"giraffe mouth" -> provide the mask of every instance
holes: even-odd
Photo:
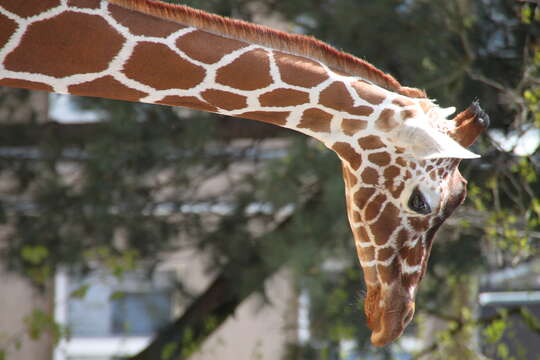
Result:
[[[404,296],[395,288],[384,292],[378,289],[374,289],[371,293],[368,291],[365,304],[365,311],[368,322],[368,326],[372,332],[371,341],[374,346],[381,347],[390,343],[400,336],[401,336],[407,326],[413,318],[415,307],[414,301],[408,296]]]
[[[413,318],[415,306],[414,302],[410,301],[404,305],[401,309],[395,309],[383,310],[379,317],[378,325],[375,330],[372,329],[371,341],[374,346],[381,347],[390,343],[401,336],[407,326]]]

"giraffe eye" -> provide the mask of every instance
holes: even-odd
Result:
[[[418,188],[415,188],[412,193],[410,199],[409,197],[408,205],[411,210],[420,214],[426,215],[430,213],[431,213],[431,208],[430,206],[423,195],[419,190]]]

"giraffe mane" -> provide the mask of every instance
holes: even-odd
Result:
[[[108,2],[133,10],[179,23],[240,40],[268,47],[273,49],[311,58],[320,61],[336,71],[343,72],[349,75],[361,77],[385,89],[413,98],[426,98],[426,93],[419,89],[404,87],[392,76],[383,72],[368,62],[352,55],[338,50],[331,46],[310,36],[286,33],[266,26],[254,24],[244,21],[224,17],[188,7],[184,5],[177,5],[151,0],[108,0]]]

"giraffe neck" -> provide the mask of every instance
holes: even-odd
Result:
[[[9,31],[0,41],[0,85],[12,86],[70,94],[179,106],[266,122],[299,131],[322,141],[344,158],[351,155],[358,145],[353,137],[364,130],[377,126],[391,126],[391,114],[405,106],[415,106],[413,102],[401,95],[378,86],[366,79],[333,69],[322,62],[301,54],[294,54],[241,39],[191,26],[119,6],[103,0],[54,0],[40,1],[38,7],[33,1],[5,0],[0,7],[0,20]]]

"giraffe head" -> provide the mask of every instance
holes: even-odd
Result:
[[[370,134],[357,139],[362,151],[360,160],[353,166],[347,160],[343,162],[348,212],[360,261],[363,268],[367,291],[365,302],[365,311],[372,334],[371,341],[375,346],[383,346],[401,335],[414,313],[416,292],[420,281],[424,275],[434,235],[442,223],[463,201],[466,195],[466,182],[457,169],[461,159],[479,157],[466,149],[488,124],[488,117],[476,103],[450,120],[446,119],[455,109],[443,109],[427,99],[412,100],[404,98],[395,99],[393,110],[382,110]]]

